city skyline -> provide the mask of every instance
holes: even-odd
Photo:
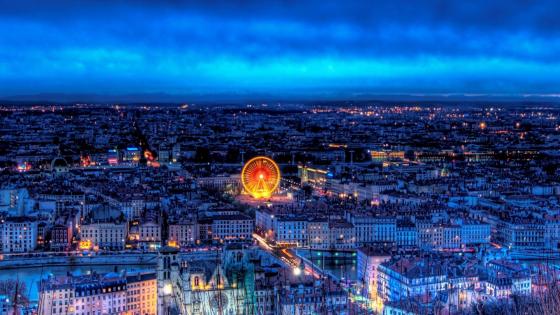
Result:
[[[157,101],[262,99],[266,100],[411,98],[440,99],[507,99],[558,100],[560,78],[560,26],[555,14],[559,8],[556,2],[527,3],[506,1],[461,3],[436,1],[408,2],[375,2],[359,1],[351,4],[308,2],[296,5],[279,2],[200,3],[196,2],[118,2],[110,3],[58,1],[46,3],[39,1],[5,2],[0,25],[0,100],[77,101],[140,101],[146,97]]]
[[[156,1],[72,1],[0,1],[0,315],[498,315],[560,314],[560,73],[560,1],[382,1]]]

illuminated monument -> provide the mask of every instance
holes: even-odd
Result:
[[[267,157],[259,156],[248,161],[244,166],[241,173],[241,181],[245,191],[255,198],[270,198],[273,192],[275,191],[279,184],[280,178],[280,171],[278,165],[271,159]]]

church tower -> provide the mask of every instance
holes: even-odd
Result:
[[[158,291],[158,314],[165,315],[171,314],[173,309],[177,310],[177,305],[175,305],[174,293],[178,293],[175,284],[178,280],[179,274],[178,249],[173,247],[165,246],[159,251],[157,269]]]

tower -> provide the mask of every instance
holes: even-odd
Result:
[[[157,268],[157,280],[158,286],[157,290],[158,296],[158,314],[166,315],[171,313],[171,309],[176,308],[174,304],[174,295],[177,288],[173,288],[179,275],[178,249],[173,247],[166,246],[159,250]]]
[[[243,150],[240,151],[241,157],[241,165],[244,165],[244,157],[245,151]]]

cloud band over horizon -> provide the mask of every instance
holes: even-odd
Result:
[[[110,2],[44,1],[3,2],[0,12],[0,95],[43,93],[164,93],[179,94],[202,93],[269,93],[276,96],[285,93],[352,93],[356,91],[381,94],[411,93],[559,94],[560,82],[560,2],[486,1],[395,1],[376,3],[371,1],[341,2],[320,1],[296,2],[241,1],[237,2],[186,2],[114,1]]]

